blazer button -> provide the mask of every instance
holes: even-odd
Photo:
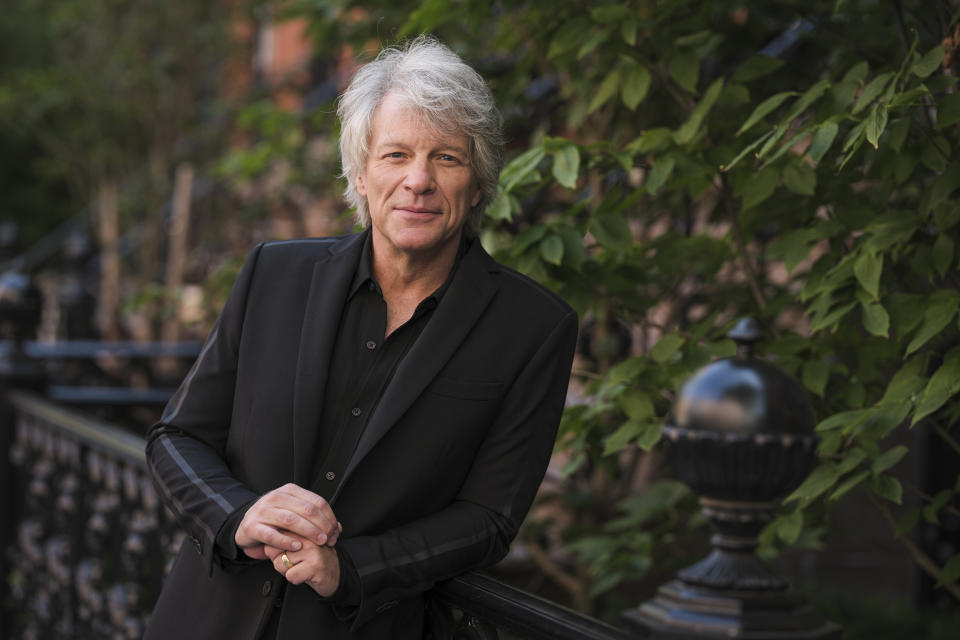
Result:
[[[272,590],[272,582],[268,580],[263,583],[261,590],[263,596],[269,596]]]
[[[361,410],[359,407],[355,407],[351,410],[351,414],[355,417],[359,417],[361,414]]]
[[[329,471],[325,474],[325,478],[329,481],[333,481],[336,477],[334,472],[330,471]]]

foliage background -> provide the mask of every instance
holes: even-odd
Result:
[[[743,315],[757,316],[769,331],[764,354],[802,381],[814,404],[820,438],[817,466],[763,535],[763,553],[822,548],[837,526],[834,516],[854,499],[866,501],[928,579],[926,606],[955,612],[960,593],[960,534],[957,418],[960,407],[959,251],[960,215],[958,8],[956,1],[822,0],[764,2],[645,0],[596,2],[437,0],[418,2],[292,0],[279,6],[234,4],[253,15],[269,6],[277,17],[306,18],[318,60],[339,61],[346,51],[367,59],[382,46],[419,33],[435,33],[487,77],[503,110],[511,155],[481,238],[499,259],[553,287],[579,310],[582,321],[581,347],[556,457],[565,464],[524,535],[540,573],[577,607],[606,617],[629,605],[703,550],[707,531],[691,493],[672,478],[657,443],[675,391],[698,367],[734,352],[724,333]],[[200,155],[203,168],[234,191],[230,201],[250,221],[303,192],[333,194],[339,191],[332,145],[311,146],[337,133],[329,99],[292,113],[255,94],[226,128],[243,141]],[[101,126],[76,146],[104,148],[88,187],[112,166],[150,173],[150,135],[126,146],[112,141],[121,121],[73,111],[69,121]],[[24,88],[6,78],[0,84],[0,120],[4,139],[18,139]],[[886,631],[935,637],[939,623],[885,606]],[[189,120],[173,120],[185,139],[204,139],[215,108],[192,129]],[[825,604],[837,617],[863,617],[855,604]],[[331,63],[324,79],[342,85],[341,68]],[[79,174],[65,169],[54,184],[67,185]],[[120,108],[135,123],[140,110],[135,103]],[[28,152],[43,156],[39,133]],[[168,176],[175,152],[159,161]],[[216,16],[194,16],[196,25]]]

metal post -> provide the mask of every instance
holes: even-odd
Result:
[[[738,344],[737,357],[711,363],[688,380],[675,401],[671,424],[664,427],[665,440],[678,477],[700,494],[704,514],[719,532],[711,539],[714,549],[705,559],[677,573],[677,578],[660,587],[655,597],[623,615],[625,623],[634,630],[660,638],[730,638],[776,640],[831,640],[840,638],[840,627],[821,618],[791,589],[787,581],[769,569],[755,554],[758,534],[772,518],[780,499],[800,484],[809,472],[814,455],[813,415],[800,384],[772,365],[753,358],[753,344],[761,338],[755,322],[746,318],[729,334]]]

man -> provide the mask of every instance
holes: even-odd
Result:
[[[156,606],[146,637],[171,639],[422,638],[425,592],[440,580],[498,561],[507,551],[543,477],[561,413],[577,332],[576,314],[556,295],[490,259],[472,233],[472,222],[495,194],[502,157],[499,116],[482,78],[443,45],[422,37],[401,50],[389,49],[359,71],[340,101],[341,151],[349,198],[365,231],[352,236],[261,244],[251,253],[197,361],[148,438],[148,461],[161,495],[188,533]]]

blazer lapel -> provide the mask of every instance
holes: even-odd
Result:
[[[427,325],[401,362],[381,398],[363,433],[331,500],[335,499],[357,465],[400,418],[441,370],[470,331],[496,292],[496,286],[489,273],[500,268],[482,248],[477,238],[461,260],[450,286]]]
[[[329,364],[345,299],[362,250],[365,234],[356,234],[330,247],[329,254],[315,263],[301,327],[301,335],[294,388],[293,427],[293,480],[304,487],[311,479],[314,451],[319,430],[320,413],[329,372]]]

